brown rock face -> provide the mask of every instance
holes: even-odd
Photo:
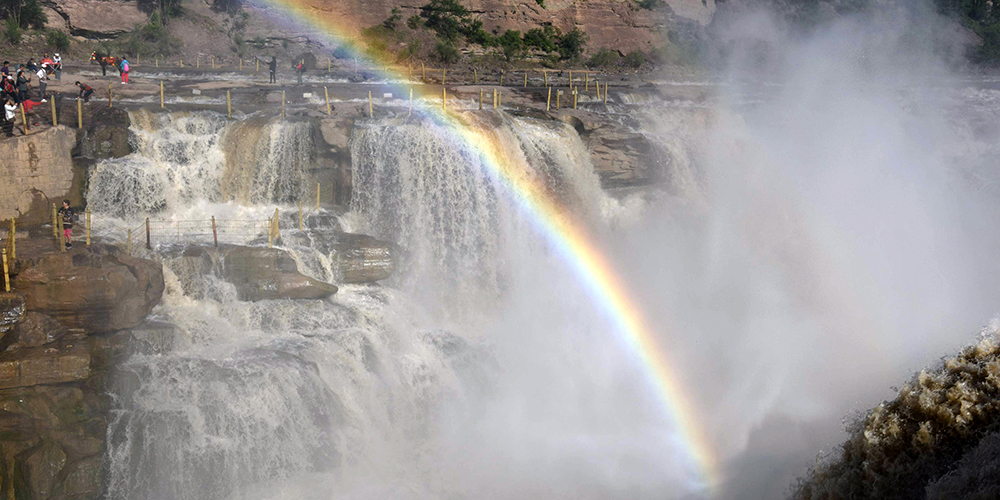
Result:
[[[8,351],[0,355],[0,389],[61,383],[86,379],[90,374],[90,354],[85,342],[78,342],[74,344],[67,344],[56,347],[39,347]]]
[[[119,158],[132,153],[133,149],[129,141],[130,135],[129,127],[131,122],[128,112],[120,107],[114,108],[104,107],[95,113],[90,120],[80,141],[81,152],[83,156],[93,159]]]
[[[342,233],[338,237],[335,246],[342,280],[346,283],[358,283],[373,282],[389,278],[395,269],[396,254],[399,252],[397,246],[391,243],[379,240],[371,236],[358,234]]]
[[[28,312],[24,320],[14,330],[15,335],[13,339],[13,344],[18,347],[35,347],[58,341],[65,335],[66,329],[56,320],[46,315],[34,312]]]
[[[130,31],[137,25],[143,24],[148,21],[148,17],[139,10],[136,2],[113,0],[43,0],[42,4],[54,10],[61,17],[71,34],[91,38],[111,38]],[[49,19],[50,24],[57,20]]]
[[[115,246],[94,245],[90,247],[78,246],[66,252],[56,252],[20,262],[13,283],[14,288],[25,294],[29,310],[51,316],[69,328],[80,328],[90,332],[104,332],[133,327],[140,323],[161,298],[164,287],[162,268],[157,262],[128,256]]]

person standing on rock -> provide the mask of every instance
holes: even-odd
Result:
[[[44,65],[39,67],[36,74],[38,78],[38,85],[40,98],[40,102],[47,102],[45,95],[46,95],[47,79],[47,72]]]
[[[276,57],[272,56],[272,60],[268,63],[269,67],[269,74],[270,76],[269,83],[276,83],[276,72],[277,64]]]
[[[4,119],[1,127],[6,137],[13,137],[13,132],[17,106],[15,103],[7,99],[3,99],[4,111]]]
[[[17,71],[16,86],[18,94],[17,98],[17,102],[24,102],[28,97],[28,83],[31,79],[24,74],[26,68],[22,64]]]
[[[66,248],[72,248],[71,240],[72,226],[75,213],[71,207],[69,200],[63,200],[62,207],[59,209],[58,214],[62,219],[64,237]]]
[[[10,74],[9,61],[3,61],[2,67],[0,67],[0,74],[1,74],[6,77],[6,76],[10,76]]]
[[[62,60],[59,53],[55,53],[53,59],[53,68],[55,72],[55,76],[57,81],[61,81]]]
[[[303,77],[305,72],[305,66],[304,61],[300,61],[295,67],[297,74],[297,80],[299,85],[302,85],[303,81]]]
[[[128,83],[128,80],[130,68],[129,62],[128,62],[126,57],[122,57],[120,65],[121,77],[122,81],[121,82],[123,85]]]

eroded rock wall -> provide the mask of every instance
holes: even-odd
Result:
[[[76,134],[74,130],[64,126],[48,128],[26,136],[18,136],[0,141],[0,174],[4,180],[0,185],[0,220],[16,217],[23,223],[38,223],[48,220],[51,203],[69,196],[73,186],[74,176],[71,153],[76,143]]]

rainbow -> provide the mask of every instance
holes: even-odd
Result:
[[[543,235],[564,257],[641,361],[646,374],[658,393],[680,435],[682,444],[699,476],[697,483],[705,493],[712,494],[720,482],[713,446],[697,423],[698,415],[686,397],[677,377],[643,316],[630,297],[624,284],[583,226],[573,220],[541,183],[503,152],[497,142],[481,132],[465,124],[458,113],[435,106],[419,108],[422,114],[451,131],[472,150],[480,153],[484,163],[509,189],[524,212],[530,216]],[[405,76],[390,69],[393,63],[379,60],[376,54],[368,52],[352,35],[357,29],[302,0],[256,0],[264,7],[273,7],[290,16],[293,22],[309,25],[335,45],[350,47],[359,58],[384,66],[384,71],[389,79],[405,80]],[[423,98],[441,98],[427,94]]]

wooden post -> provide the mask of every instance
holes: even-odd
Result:
[[[483,108],[483,92],[481,87],[479,90],[479,110],[482,110]]]
[[[558,90],[557,88],[556,95],[556,102],[555,109],[560,109],[560,102],[561,90]]]
[[[86,246],[90,246],[91,240],[91,213],[89,207],[86,210]]]
[[[547,88],[549,85],[548,80],[547,71],[543,70],[544,83]]]
[[[497,107],[502,110],[502,89],[498,89],[497,100]]]
[[[547,97],[546,106],[546,110],[548,111],[550,110],[551,98],[551,87],[548,87]]]
[[[54,238],[58,238],[59,234],[57,218],[58,218],[57,205],[56,203],[52,203],[52,220],[53,234]]]
[[[268,248],[272,248],[273,232],[273,222],[271,217],[269,217],[268,220],[267,230],[268,242]]]
[[[573,109],[577,109],[578,93],[578,89],[574,87],[573,90]]]
[[[569,79],[569,86],[572,87],[573,83],[573,73],[571,69],[568,73]]]
[[[66,251],[65,242],[64,226],[63,222],[62,217],[57,217],[58,239],[61,253]]]
[[[412,113],[413,91],[412,87],[409,90],[408,112],[408,118]]]
[[[299,199],[298,208],[299,229],[300,231],[304,230],[303,220],[302,203]]]
[[[446,100],[447,100],[446,88],[442,88],[442,109],[446,111],[447,109],[447,104]]]
[[[502,87],[503,85],[504,72],[502,69],[500,74],[499,81],[499,86]]]
[[[211,220],[212,224],[212,228],[214,245],[216,247],[218,247],[218,239],[216,221],[214,216],[212,216]]]
[[[145,223],[146,221],[146,247],[147,249],[151,249],[150,227],[150,220],[147,216]]]
[[[524,82],[523,87],[525,88],[527,87],[528,79],[528,73],[529,72],[525,71],[524,76]]]
[[[259,59],[255,59],[255,72],[259,72]]]
[[[215,55],[211,56],[211,64],[213,71],[215,68],[215,61],[214,56]]]
[[[370,90],[368,93],[369,108],[369,112],[370,118],[373,118],[373,107],[372,94]]]
[[[161,80],[160,85],[160,93],[161,109],[165,108],[164,103],[164,84]]]
[[[56,100],[54,96],[50,99],[51,107],[52,119],[52,123],[53,127],[57,126],[57,119]]]
[[[605,83],[604,98],[604,104],[607,104],[608,94],[608,83]]]
[[[184,67],[183,63],[183,59],[179,59],[179,66],[183,68]]]
[[[274,229],[275,239],[280,238],[280,228],[279,211],[276,207],[273,220],[274,222]]]
[[[81,129],[83,128],[82,104],[82,99],[77,98],[78,124],[78,128]]]
[[[326,104],[326,108],[328,116],[332,114],[329,97],[328,88],[324,86],[325,100]]]
[[[281,117],[285,119],[286,113],[285,109],[286,107],[286,99],[285,90],[282,90],[282,98]]]
[[[444,68],[442,70],[442,85],[445,85],[446,83],[446,78],[447,70],[448,69]]]
[[[5,292],[11,292],[10,283],[8,268],[8,258],[6,249],[1,249],[0,253],[2,253],[3,268],[4,272],[4,276]]]
[[[241,57],[239,60],[239,71],[242,71],[243,63],[243,61]]]
[[[229,90],[227,90],[226,94],[227,104],[227,108],[228,118],[232,119],[231,99],[231,95]]]
[[[585,92],[589,92],[589,73],[585,73]]]
[[[126,248],[127,252],[127,255],[131,255],[131,247],[132,235],[132,231],[133,230],[129,229],[127,235],[127,244]]]
[[[196,68],[200,69],[200,57],[199,55],[196,59]]]
[[[493,109],[497,109],[497,89],[494,87],[492,90],[492,105]]]
[[[601,85],[598,79],[595,78],[595,86],[597,99],[600,100],[601,98]]]
[[[319,182],[317,182],[316,193],[316,210],[319,211],[320,209],[320,202],[321,186]]]
[[[24,135],[28,135],[29,131],[28,123],[26,119],[26,114],[24,108],[23,101],[21,104],[21,111],[23,127],[24,131]]]
[[[112,106],[113,96],[113,83],[109,83],[109,108],[113,107]]]
[[[478,72],[476,68],[474,68],[474,84],[478,84]]]

